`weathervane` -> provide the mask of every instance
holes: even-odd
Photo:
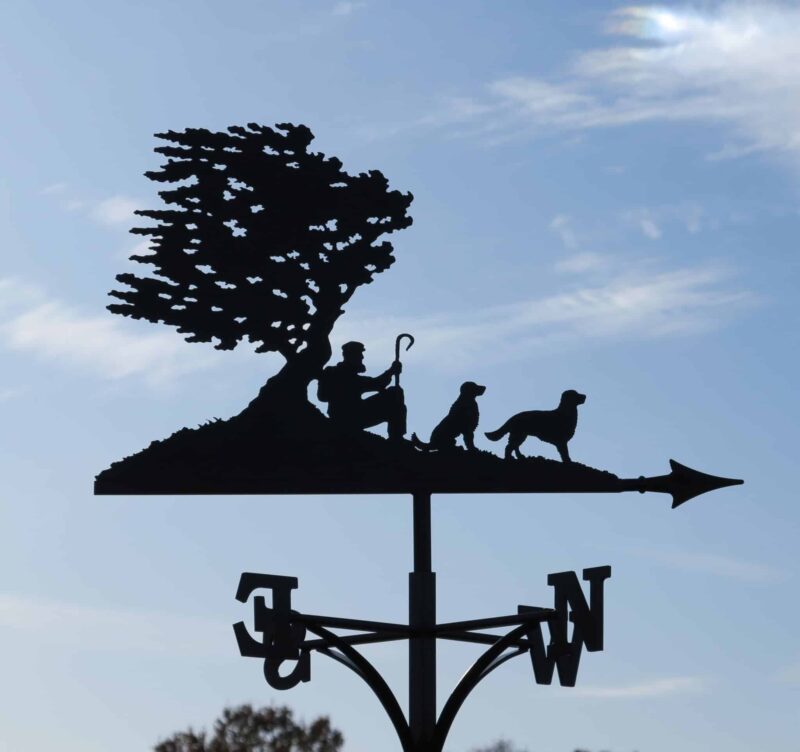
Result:
[[[370,686],[391,719],[404,752],[441,752],[454,717],[473,688],[489,673],[513,657],[529,654],[536,683],[550,684],[555,673],[563,686],[574,686],[582,651],[602,651],[604,582],[612,575],[608,565],[582,570],[589,601],[575,572],[549,574],[553,607],[518,606],[517,614],[438,624],[431,540],[431,493],[559,493],[658,492],[671,494],[673,508],[700,494],[743,481],[706,475],[671,460],[669,475],[625,479],[571,460],[568,448],[586,395],[567,388],[554,409],[520,411],[485,437],[503,443],[502,457],[474,445],[480,419],[478,401],[488,388],[467,380],[427,442],[407,430],[406,396],[400,385],[402,345],[413,346],[415,337],[405,332],[395,338],[394,360],[382,374],[366,375],[362,342],[345,342],[339,361],[332,364],[331,331],[356,289],[393,265],[393,245],[381,237],[411,225],[411,194],[392,190],[379,170],[349,175],[338,160],[309,150],[313,136],[308,128],[285,123],[272,127],[250,124],[218,132],[196,129],[158,134],[166,143],[155,150],[167,159],[159,171],[146,173],[153,180],[172,185],[159,194],[169,208],[136,212],[155,223],[132,231],[150,238],[149,252],[131,258],[151,268],[148,275],[120,274],[111,312],[173,326],[191,342],[205,342],[227,351],[246,339],[260,352],[278,352],[286,362],[245,409],[232,418],[183,429],[102,471],[95,480],[96,494],[412,494],[414,567],[409,577],[409,620],[402,624],[304,614],[292,609],[293,577],[244,572],[235,597],[244,604],[253,596],[253,634],[242,621],[233,626],[241,655],[263,659],[265,680],[275,689],[288,689],[311,678],[311,652],[323,654],[350,668]],[[386,682],[355,646],[397,640],[409,640],[409,719]],[[436,643],[443,638],[489,646],[465,674],[437,714],[436,693]],[[521,448],[529,437],[554,446],[560,460],[523,456]],[[314,384],[323,412],[307,397]],[[502,637],[485,631],[510,627]],[[385,427],[386,438],[367,429]]]

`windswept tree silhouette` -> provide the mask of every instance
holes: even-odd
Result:
[[[388,180],[378,170],[352,175],[343,170],[341,160],[308,150],[314,136],[307,126],[284,123],[271,127],[252,123],[217,132],[197,128],[155,134],[168,143],[154,150],[167,158],[159,170],[145,173],[150,180],[178,185],[158,193],[169,208],[137,211],[139,215],[155,221],[155,226],[135,228],[131,232],[150,237],[150,252],[130,258],[153,269],[147,277],[126,273],[115,277],[126,288],[109,293],[120,301],[107,306],[114,313],[174,326],[190,342],[212,342],[217,349],[231,350],[244,340],[257,344],[257,352],[278,352],[286,361],[281,370],[269,380],[254,403],[293,404],[306,399],[308,386],[331,356],[329,334],[357,287],[368,283],[394,263],[393,244],[379,238],[413,223],[407,211],[414,196],[389,189]]]

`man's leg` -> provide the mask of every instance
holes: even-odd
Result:
[[[387,432],[390,440],[400,440],[404,438],[407,430],[407,410],[404,399],[404,393],[400,386],[391,386],[382,393],[386,395],[388,412],[387,425]]]
[[[400,387],[392,386],[362,401],[360,415],[362,428],[368,428],[386,422],[388,437],[393,440],[398,440],[404,437],[407,429],[406,427],[407,411],[404,400],[404,393]]]

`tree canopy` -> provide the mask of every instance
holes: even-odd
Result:
[[[490,744],[472,749],[471,752],[526,752],[528,751],[518,747],[508,740],[504,739],[500,739]]]
[[[525,749],[518,747],[510,741],[505,739],[500,739],[490,744],[472,749],[471,752],[527,752],[527,749]],[[577,749],[573,752],[588,752],[588,750],[582,749]]]
[[[308,724],[295,720],[293,713],[288,707],[265,707],[257,710],[248,704],[237,707],[225,709],[214,725],[213,733],[196,732],[191,729],[175,734],[154,746],[154,752],[338,752],[343,746],[343,735],[331,726],[328,717],[320,717]]]
[[[197,128],[155,134],[167,143],[154,150],[167,158],[159,170],[145,173],[153,181],[177,185],[158,194],[169,207],[137,211],[156,225],[131,230],[150,239],[150,252],[131,256],[132,260],[152,267],[151,275],[120,274],[115,278],[125,287],[109,293],[120,301],[107,306],[114,313],[174,326],[191,342],[213,342],[217,349],[232,349],[244,339],[256,344],[257,352],[275,351],[290,361],[300,353],[317,348],[320,353],[308,364],[315,368],[329,358],[328,334],[354,291],[393,264],[393,245],[380,236],[409,226],[413,221],[407,213],[413,195],[390,189],[386,178],[377,169],[354,175],[345,172],[339,159],[308,150],[314,136],[307,126],[284,123],[271,127],[253,123],[217,132]]]
[[[340,752],[344,742],[342,734],[331,726],[328,718],[323,716],[307,724],[295,720],[292,710],[287,707],[270,706],[256,710],[249,704],[223,710],[222,716],[215,722],[213,732],[210,736],[204,731],[196,732],[191,729],[175,734],[154,746],[154,752]],[[493,743],[475,748],[470,752],[526,752],[508,740],[500,739]]]

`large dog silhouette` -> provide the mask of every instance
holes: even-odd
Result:
[[[530,411],[518,413],[506,421],[499,429],[485,434],[491,441],[496,441],[508,434],[509,438],[505,450],[505,458],[509,460],[513,457],[522,458],[520,448],[525,439],[531,436],[554,445],[558,451],[563,463],[571,462],[568,451],[567,444],[575,433],[578,415],[577,406],[585,402],[586,396],[571,389],[563,392],[558,408],[548,411]]]

